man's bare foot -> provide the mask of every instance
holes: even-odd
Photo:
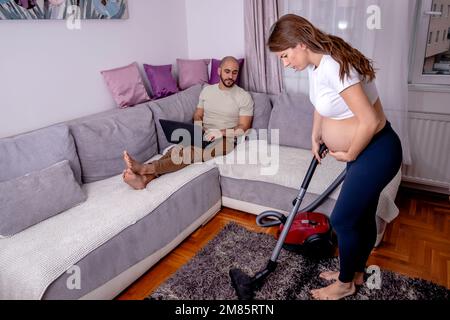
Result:
[[[339,275],[339,271],[325,271],[320,274],[319,277],[326,280],[338,280]],[[355,284],[356,285],[362,285],[364,282],[364,274],[361,272],[356,272],[354,276],[353,281]]]
[[[140,190],[145,189],[145,188],[149,182],[155,178],[155,176],[153,175],[139,175],[135,173],[129,169],[128,169],[123,172],[123,179],[125,183],[126,183],[134,189],[136,190]]]
[[[314,299],[321,300],[338,300],[354,294],[356,291],[355,284],[352,282],[348,283],[344,283],[338,280],[330,285],[326,287],[318,289],[314,289],[310,291]]]
[[[123,151],[123,158],[126,165],[128,169],[139,175],[152,174],[154,174],[154,169],[152,165],[141,164],[130,156],[127,151]]]

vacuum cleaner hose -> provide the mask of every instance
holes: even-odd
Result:
[[[323,202],[343,181],[346,174],[345,168],[341,173],[324,192],[317,197],[313,202],[304,208],[299,210],[301,212],[312,212],[323,203]],[[256,217],[256,222],[258,226],[265,227],[269,227],[278,225],[285,224],[286,220],[286,216],[279,212],[270,210],[262,213]],[[293,205],[294,205],[296,200],[294,198]]]

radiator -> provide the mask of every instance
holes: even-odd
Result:
[[[430,114],[409,112],[409,131],[412,165],[407,166],[403,166],[403,181],[409,182],[427,187],[435,187],[440,189],[444,192],[450,195],[450,115],[440,114]]]

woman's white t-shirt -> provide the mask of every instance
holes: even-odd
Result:
[[[372,105],[378,100],[378,92],[374,81],[363,81],[361,76],[352,66],[350,69],[350,76],[345,75],[343,82],[339,77],[340,64],[329,55],[324,54],[317,69],[313,64],[308,67],[309,81],[309,96],[312,103],[319,114],[325,117],[337,120],[346,119],[355,116],[339,93],[357,83],[361,82],[363,89]]]

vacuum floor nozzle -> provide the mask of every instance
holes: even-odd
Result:
[[[234,268],[229,271],[230,278],[237,295],[240,300],[252,300],[254,296],[254,291],[255,291],[253,278],[244,273],[242,270]]]

